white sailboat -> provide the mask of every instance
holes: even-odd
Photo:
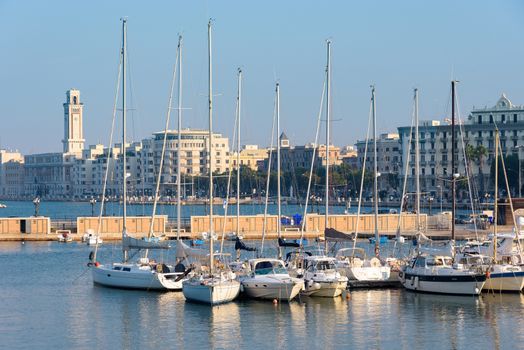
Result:
[[[123,218],[122,241],[123,259],[122,263],[100,264],[96,259],[98,243],[92,257],[91,270],[94,284],[110,287],[129,289],[162,290],[180,290],[182,286],[182,280],[185,276],[186,272],[174,272],[174,268],[162,263],[157,263],[147,257],[147,252],[152,249],[169,249],[167,242],[152,236],[156,205],[158,197],[159,181],[157,185],[153,213],[151,220],[150,233],[148,238],[139,239],[128,236],[126,228],[127,214],[126,206],[127,202],[126,156],[126,114],[127,110],[126,99],[126,91],[127,19],[123,18],[122,23],[122,48],[121,52],[122,72],[122,118],[123,122],[122,145],[122,164]],[[136,262],[129,262],[129,250],[146,250],[146,254]],[[170,98],[166,123],[166,133],[169,120],[169,112],[171,104]],[[160,168],[162,168],[163,156],[165,145],[165,138],[164,143]],[[102,215],[103,206],[102,202],[100,216]],[[179,55],[180,53],[180,39],[179,41]],[[107,181],[107,169],[105,178]],[[158,180],[160,180],[160,170]],[[105,192],[105,184],[103,194]]]
[[[467,267],[460,266],[454,263],[455,222],[454,218],[455,214],[455,180],[456,176],[455,155],[455,81],[452,81],[452,121],[451,125],[452,145],[451,149],[452,153],[452,222],[451,239],[450,244],[443,248],[450,247],[450,257],[444,254],[423,249],[419,242],[418,254],[399,274],[399,278],[401,282],[406,289],[418,292],[423,292],[445,294],[472,295],[479,295],[486,281],[486,275],[484,271]]]
[[[347,286],[348,278],[342,275],[337,271],[334,258],[326,256],[328,243],[326,239],[324,242],[324,250],[321,254],[309,256],[306,254],[302,254],[301,268],[303,272],[304,284],[304,289],[302,293],[307,296],[316,297],[335,297],[340,296]],[[327,40],[326,88],[326,154],[325,197],[325,225],[326,231],[329,227],[329,191],[330,131],[331,93],[330,89],[331,71],[331,41]]]
[[[487,241],[480,245],[470,246],[467,245],[462,248],[458,258],[458,263],[464,266],[475,267],[482,270],[486,270],[487,278],[483,288],[484,292],[520,292],[524,287],[524,269],[522,251],[519,239],[519,222],[523,220],[521,215],[524,211],[520,209],[513,213],[514,225],[514,233],[506,234],[498,234],[498,161],[500,141],[498,127],[495,131],[495,199],[493,233]],[[510,194],[508,181],[506,181],[507,190]],[[513,211],[512,201],[510,197],[510,206]],[[505,170],[504,160],[502,157],[502,164]]]
[[[213,224],[213,167],[214,169],[213,156],[212,103],[213,98],[212,87],[212,39],[211,34],[212,24],[210,19],[208,26],[208,52],[209,62],[208,66],[209,72],[209,201],[210,205],[209,216],[209,231],[210,235],[209,248],[209,269],[183,282],[183,293],[185,298],[190,301],[198,302],[213,305],[229,302],[236,298],[240,291],[240,282],[235,279],[235,275],[231,271],[221,270],[214,266],[214,240],[213,233],[214,229]]]
[[[372,86],[372,94],[371,103],[373,127],[374,153],[374,212],[375,244],[375,251],[376,257],[367,258],[364,251],[356,247],[356,236],[353,244],[353,248],[343,248],[338,251],[336,255],[337,259],[337,264],[348,278],[350,287],[384,287],[386,282],[390,282],[391,267],[387,263],[383,263],[379,258],[380,248],[380,239],[378,227],[378,183],[377,148],[376,144],[377,140],[376,125],[376,109],[375,88]],[[364,176],[362,176],[360,193],[362,194]],[[360,220],[357,217],[357,232],[358,230],[358,224]],[[359,202],[359,214],[360,212],[360,200]],[[367,151],[367,141],[366,143],[366,153]]]

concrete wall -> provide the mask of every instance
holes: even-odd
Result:
[[[147,235],[151,221],[151,217],[129,217],[128,215],[126,222],[127,232],[131,234],[136,234],[139,236],[142,234]],[[118,233],[122,232],[123,222],[123,217],[102,217],[102,223],[100,233]],[[82,235],[87,232],[88,228],[97,233],[99,217],[77,217],[77,233]],[[167,215],[160,215],[155,217],[154,225],[153,227],[154,233],[164,234],[167,221]]]
[[[329,226],[339,231],[347,233],[352,233],[356,231],[357,215],[329,215]],[[395,233],[398,225],[399,214],[378,214],[378,221],[379,233]],[[316,214],[308,214],[306,220],[306,232],[324,232],[325,224],[325,216]],[[359,233],[374,233],[375,228],[374,219],[374,215],[365,214],[367,215],[360,215],[360,221],[358,229]],[[401,225],[401,232],[416,232],[416,214],[402,214]],[[425,230],[427,226],[427,214],[420,214],[421,229]]]
[[[22,217],[20,218],[0,218],[0,234],[50,234],[50,217]],[[24,221],[25,223],[25,231],[24,228]]]
[[[256,234],[261,235],[264,227],[264,215],[255,215],[251,216],[240,216],[240,231],[243,235]],[[213,220],[214,232],[217,234],[221,234],[224,230],[224,219],[225,221],[225,233],[236,232],[237,225],[236,224],[236,216],[229,216],[225,219],[224,216],[213,216]],[[192,235],[204,232],[209,232],[209,216],[191,216],[191,231]],[[266,232],[271,233],[275,233],[277,230],[277,215],[268,215],[267,217]]]

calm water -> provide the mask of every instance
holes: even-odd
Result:
[[[44,201],[40,204],[39,215],[49,216],[54,219],[75,219],[79,216],[90,216],[92,212],[91,204],[87,202],[48,202]],[[0,208],[0,217],[19,216],[29,216],[34,215],[34,204],[30,201],[0,201],[8,206],[5,208]],[[187,218],[193,215],[207,215],[209,209],[202,205],[186,205],[181,208],[182,216]],[[152,204],[136,204],[128,206],[128,215],[151,215],[152,211]],[[264,213],[264,205],[256,204],[242,204],[240,210],[242,215],[255,215]],[[106,206],[105,214],[112,216],[122,216],[122,205],[116,202],[108,202]],[[291,216],[295,214],[304,214],[304,207],[299,205],[282,205],[282,211],[283,215]],[[176,218],[176,205],[159,205],[157,209],[157,214],[163,215],[167,215],[171,218]],[[324,206],[308,205],[308,212],[324,213]],[[346,210],[345,206],[332,206],[329,213],[336,214],[342,214]],[[224,209],[222,205],[214,205],[214,213],[217,215],[223,215]],[[271,203],[268,207],[268,214],[277,214],[277,206]],[[228,209],[228,214],[236,215],[236,205],[230,205]],[[361,208],[361,213],[371,213],[374,208],[365,207]],[[94,214],[98,216],[100,209],[99,202],[94,205]],[[358,206],[354,205],[348,210],[356,214]],[[468,213],[468,211],[461,210],[457,210],[457,213]],[[439,211],[439,208],[434,207],[432,213]],[[400,208],[390,208],[398,210]],[[423,209],[426,213],[428,209]]]
[[[116,290],[93,286],[85,265],[90,248],[77,242],[66,245],[53,242],[45,243],[10,243],[0,243],[0,347],[7,349],[140,349],[196,349],[219,348],[232,349],[249,348],[253,350],[277,348],[314,349],[356,348],[363,349],[406,349],[421,348],[444,349],[515,349],[524,347],[524,297],[520,295],[484,295],[478,298],[468,297],[421,295],[398,290],[352,291],[348,300],[344,298],[328,299],[304,298],[300,301],[275,306],[270,302],[240,301],[213,308],[185,302],[181,293],[160,293]],[[100,261],[120,258],[120,247],[106,244],[101,247]]]

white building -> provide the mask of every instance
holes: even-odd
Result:
[[[16,199],[20,196],[23,183],[23,169],[24,157],[17,151],[12,152],[5,150],[0,150],[0,198],[7,199]]]
[[[470,173],[476,184],[480,197],[493,189],[490,178],[490,167],[494,158],[495,134],[496,126],[500,131],[500,142],[504,154],[519,154],[519,159],[524,158],[524,152],[519,152],[524,146],[524,106],[516,106],[503,94],[493,107],[474,108],[463,125],[456,125],[456,148],[455,161],[458,173],[463,177],[466,173],[466,169],[464,157],[464,149],[469,145],[475,148],[484,147],[487,151],[485,156],[479,156],[469,160]],[[449,182],[452,173],[451,164],[451,124],[442,125],[437,121],[422,122],[419,128],[420,152],[420,168],[421,190],[425,192],[431,192],[433,196],[440,195],[441,189],[445,198],[450,197],[449,188]],[[403,161],[409,156],[408,181],[412,190],[414,190],[415,136],[413,131],[411,147],[409,143],[409,133],[410,127],[399,127],[402,155]],[[400,173],[404,175],[404,167]]]

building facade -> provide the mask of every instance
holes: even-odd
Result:
[[[20,197],[22,193],[24,174],[23,172],[24,158],[18,151],[14,151],[0,150],[0,198],[7,199],[16,199]]]
[[[500,143],[502,151],[505,155],[515,154],[519,156],[519,161],[524,157],[524,153],[520,150],[524,147],[524,106],[513,105],[509,99],[503,94],[494,107],[474,108],[462,125],[457,120],[455,128],[456,146],[455,160],[457,173],[462,176],[469,174],[471,179],[474,179],[476,190],[481,197],[487,195],[493,188],[490,178],[490,168],[495,155],[495,131],[497,127],[500,132]],[[440,196],[440,192],[444,198],[450,198],[449,186],[452,174],[451,163],[451,125],[447,124],[443,125],[436,121],[426,121],[419,126],[420,162],[420,176],[421,190],[434,196]],[[403,163],[401,174],[407,173],[408,182],[412,192],[415,187],[415,137],[414,130],[410,136],[411,127],[398,127],[400,137],[402,153],[402,159],[410,161],[406,169]],[[465,157],[468,148],[485,150],[485,154],[481,155]],[[466,163],[469,167],[466,173]]]

